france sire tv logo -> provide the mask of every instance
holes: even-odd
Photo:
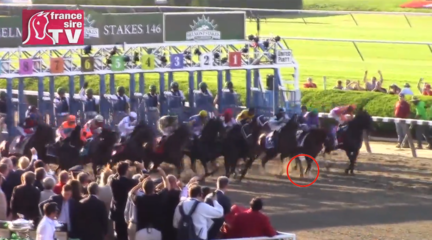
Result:
[[[22,37],[23,45],[84,45],[84,10],[23,10],[22,15]]]

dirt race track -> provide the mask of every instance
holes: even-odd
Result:
[[[432,191],[431,187],[432,175],[432,150],[418,150],[418,158],[412,158],[409,149],[395,149],[394,144],[371,142],[372,154],[368,154],[364,148],[358,160],[356,176],[347,176],[342,173],[347,163],[347,158],[340,153],[332,156],[334,164],[328,173],[325,169],[322,157],[317,158],[321,168],[320,176],[313,186],[305,188],[299,188],[290,183],[285,174],[281,176],[276,176],[280,171],[281,163],[277,160],[273,160],[267,165],[265,173],[261,168],[259,164],[255,164],[245,180],[241,183],[232,183],[231,190],[227,193],[236,204],[247,205],[251,198],[257,196],[263,198],[265,203],[264,212],[270,216],[272,225],[278,230],[297,234],[299,240],[342,240],[410,239],[421,240],[432,239]],[[297,172],[291,171],[296,182],[307,185],[308,181],[299,181]],[[215,178],[210,178],[207,183],[211,185]]]

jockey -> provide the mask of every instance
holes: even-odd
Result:
[[[22,125],[22,129],[18,128],[18,129],[23,137],[24,135],[24,137],[30,134],[34,133],[35,129],[34,129],[37,125],[39,121],[39,116],[38,111],[36,107],[31,105],[32,106],[29,106],[27,111],[26,111],[24,123]]]
[[[246,123],[251,121],[255,114],[255,109],[253,108],[249,108],[248,110],[244,110],[237,115],[236,120],[239,123],[243,125]]]
[[[197,136],[199,136],[206,121],[208,115],[207,111],[203,110],[201,110],[198,115],[191,116],[189,119],[190,124],[191,122],[193,133]]]
[[[166,137],[170,136],[174,131],[176,127],[177,123],[177,117],[168,115],[169,116],[164,116],[160,118],[159,123],[159,129],[162,133],[163,134],[163,138]]]
[[[304,119],[305,117],[305,121],[304,123],[307,127],[308,130],[311,129],[319,128],[320,124],[319,122],[318,111],[317,109],[313,109],[313,110],[305,114]]]
[[[225,128],[234,126],[236,123],[236,122],[233,117],[232,109],[226,109],[224,113],[223,114],[223,124]]]
[[[84,142],[88,140],[89,138],[93,137],[93,135],[98,133],[99,130],[98,129],[102,128],[104,125],[104,119],[102,115],[97,115],[95,118],[90,120],[84,125],[81,138]]]
[[[69,115],[67,118],[67,120],[63,122],[56,132],[59,138],[59,139],[63,139],[63,140],[68,137],[70,133],[74,130],[77,125],[76,122],[76,117],[73,115]]]
[[[335,119],[339,124],[340,125],[342,125],[348,122],[349,120],[350,119],[352,119],[355,107],[354,105],[348,105],[346,106],[336,107],[331,110],[329,114],[329,116]],[[346,116],[347,114],[351,116],[350,117],[349,119]]]
[[[287,120],[289,120],[289,118],[286,114],[286,112],[284,108],[280,108],[273,118],[271,118],[268,123],[270,128],[272,131],[276,131],[280,130],[280,129]]]
[[[132,112],[129,113],[129,116],[124,117],[120,122],[119,121],[118,128],[120,132],[121,142],[123,142],[125,141],[127,136],[132,133],[136,125],[137,113],[136,113],[132,111]]]

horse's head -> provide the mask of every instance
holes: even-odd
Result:
[[[209,140],[215,140],[215,139],[218,135],[219,134],[223,134],[225,130],[222,120],[218,118],[210,118],[205,125],[202,132],[201,137],[202,139]]]
[[[77,125],[72,131],[67,139],[69,140],[70,144],[74,146],[78,146],[83,144],[81,138],[81,129],[82,129],[80,125]]]
[[[360,109],[355,116],[353,120],[349,122],[350,125],[357,129],[372,131],[373,129],[373,120],[371,116],[366,110]]]
[[[130,137],[130,139],[132,139],[135,141],[142,143],[146,142],[150,142],[153,138],[153,132],[150,126],[145,123],[147,122],[143,121],[140,121],[136,126],[133,131]]]
[[[109,146],[114,145],[117,140],[117,133],[109,128],[102,128],[102,130],[98,137],[102,142],[103,140],[104,145]]]
[[[42,122],[37,125],[34,136],[37,140],[37,142],[41,142],[40,143],[45,145],[46,143],[53,142],[55,139],[55,132],[53,128],[49,125],[43,122]]]
[[[290,118],[286,124],[281,128],[281,133],[291,132],[294,133],[296,132],[299,126],[298,119],[299,121],[298,115],[294,114],[292,118]]]

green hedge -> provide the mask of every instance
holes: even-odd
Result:
[[[317,108],[321,112],[329,112],[333,107],[350,104],[355,104],[358,109],[362,108],[368,111],[372,116],[389,117],[394,117],[394,107],[398,98],[396,95],[385,94],[373,92],[349,91],[333,90],[328,90],[304,89],[302,92],[302,104],[310,108]],[[395,133],[395,128],[394,124],[382,123],[377,123],[375,126],[378,133],[386,135]],[[432,97],[424,96],[420,96],[419,99],[425,102],[427,107],[432,107]],[[412,118],[415,116],[415,108],[411,105]],[[409,96],[406,100],[410,100]]]

